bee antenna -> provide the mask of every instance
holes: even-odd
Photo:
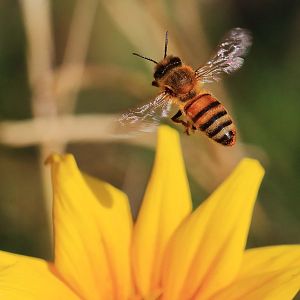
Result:
[[[165,38],[165,44],[164,53],[164,57],[165,59],[167,55],[168,41],[168,31],[166,31]]]
[[[142,58],[150,61],[156,63],[154,64],[158,64],[158,62],[152,59],[141,55],[137,53],[131,53],[134,55]]]

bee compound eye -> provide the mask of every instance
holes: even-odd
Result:
[[[171,64],[175,66],[181,66],[182,64],[181,59],[178,57],[173,57],[170,61]]]
[[[159,79],[162,78],[165,70],[165,66],[159,66],[157,70],[155,71],[154,76],[155,79]]]

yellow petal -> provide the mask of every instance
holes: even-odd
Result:
[[[246,251],[244,255],[242,263],[241,268],[238,275],[239,278],[260,274],[264,272],[276,271],[282,269],[293,268],[300,267],[300,245],[283,245],[281,246],[273,246],[258,248],[251,249]]]
[[[244,159],[227,179],[177,230],[167,248],[163,274],[164,299],[172,300],[197,298],[206,299],[218,290],[231,283],[237,274],[241,263],[250,223],[253,207],[261,180],[264,172],[261,166],[257,161],[250,159]]]
[[[32,258],[0,251],[0,299],[11,300],[35,300],[39,299],[48,300],[58,299],[79,300],[81,299],[66,285],[57,277],[54,274],[54,266],[40,259]]]
[[[300,246],[294,245],[290,246],[281,246],[267,247],[247,250],[243,258],[242,265],[237,277],[233,283],[216,294],[212,299],[214,300],[237,299],[258,299],[263,300],[267,299],[274,300],[288,300],[292,299],[300,289]]]
[[[176,131],[166,126],[161,126],[158,133],[158,138],[155,162],[151,177],[147,187],[143,201],[134,230],[132,251],[133,259],[133,270],[137,286],[141,294],[145,297],[151,297],[151,292],[156,293],[159,288],[162,258],[168,241],[175,230],[182,221],[191,211],[191,203],[190,192],[181,151],[180,146],[179,137]]]
[[[132,228],[132,221],[127,197],[120,191],[108,184],[87,176],[83,177],[78,168],[72,155],[61,156],[55,155],[48,160],[52,163],[52,175],[54,195],[54,219],[55,241],[55,265],[63,278],[82,298],[90,300],[97,299],[127,299],[132,293],[132,283],[129,257]]]

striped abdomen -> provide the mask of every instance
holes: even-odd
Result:
[[[196,128],[206,133],[207,136],[211,138],[215,141],[223,145],[230,146],[234,145],[236,140],[236,130],[234,125],[230,116],[227,112],[222,104],[216,99],[207,93],[198,95],[191,100],[185,105],[184,110],[186,115]]]

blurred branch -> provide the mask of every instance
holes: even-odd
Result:
[[[58,103],[64,103],[62,111],[71,112],[74,108],[76,97],[80,88],[81,79],[92,26],[96,10],[97,0],[82,1],[78,0],[73,18],[66,50],[63,66],[69,66],[72,63],[76,63],[77,67],[74,71],[73,77],[76,83],[70,93],[63,96],[69,96],[64,98],[59,98],[54,92],[54,78],[52,62],[53,56],[53,42],[51,26],[50,2],[47,0],[20,0],[23,14],[25,29],[28,45],[28,70],[32,94],[32,112],[34,118],[49,118],[55,124],[58,111]],[[47,214],[49,218],[49,224],[52,224],[52,200],[51,183],[49,170],[44,167],[43,163],[45,158],[53,151],[59,152],[63,152],[66,142],[65,140],[45,139],[45,138],[35,142],[40,146],[40,165],[43,182]],[[56,87],[59,91],[62,85],[59,82],[65,82],[63,71],[56,82]],[[23,128],[20,132],[24,133]],[[63,67],[62,71],[67,69]],[[27,132],[28,136],[32,134]]]
[[[20,1],[23,13],[28,48],[27,51],[28,71],[32,93],[32,110],[34,116],[55,116],[57,112],[57,108],[54,99],[52,91],[53,79],[52,67],[53,51],[53,43],[50,22],[50,8],[47,0],[22,0]]]
[[[63,143],[83,141],[94,141],[113,140],[117,139],[116,132],[114,129],[114,125],[116,122],[116,115],[93,115],[89,114],[79,116],[67,115],[54,118],[37,118],[24,121],[20,121],[4,122],[0,123],[0,140],[2,144],[17,147],[23,147],[46,143]]]
[[[53,73],[52,69],[53,49],[53,43],[50,16],[50,6],[48,0],[20,0],[23,15],[28,48],[28,70],[32,94],[32,112],[34,117],[50,117],[54,118],[57,114],[57,106],[53,92]],[[44,196],[50,231],[50,237],[52,233],[52,190],[49,170],[44,167],[43,162],[45,157],[51,152],[60,150],[60,145],[49,143],[44,143],[40,145],[40,154],[39,161],[43,184]]]
[[[76,4],[72,19],[68,40],[62,65],[59,71],[55,87],[58,95],[60,95],[65,88],[65,83],[69,81],[70,75],[69,70],[72,69],[72,76],[73,84],[72,89],[68,95],[64,94],[64,97],[59,97],[59,110],[64,113],[69,113],[73,111],[76,103],[76,98],[81,87],[81,81],[83,77],[85,62],[91,35],[92,29],[96,14],[98,4],[98,0],[86,0],[84,1],[78,0]],[[76,68],[71,66],[76,65]]]
[[[80,84],[81,89],[88,88],[98,88],[109,87],[116,88],[116,82],[118,82],[118,87],[123,89],[130,94],[143,100],[147,94],[147,91],[150,91],[151,86],[143,73],[129,70],[116,66],[94,65],[87,65],[83,69],[81,65],[71,64],[64,67],[64,70],[58,69],[55,74],[55,82],[59,81],[60,88],[55,90],[57,97],[62,98],[67,97],[68,93],[73,93],[77,91]],[[82,78],[78,78],[78,69],[83,73]],[[60,73],[64,73],[63,77],[59,76]]]

